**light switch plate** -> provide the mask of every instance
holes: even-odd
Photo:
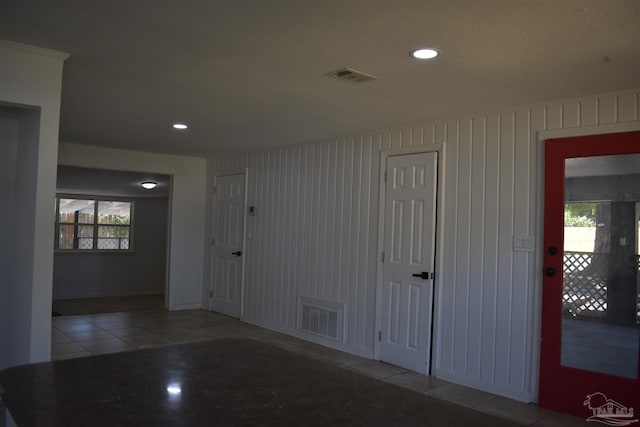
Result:
[[[529,236],[514,236],[513,245],[513,250],[516,252],[534,252],[534,241],[533,237]]]

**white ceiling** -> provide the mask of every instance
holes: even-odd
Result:
[[[147,173],[84,168],[60,165],[57,170],[57,193],[72,195],[108,196],[123,197],[165,198],[169,196],[171,177],[168,175]],[[140,184],[145,181],[153,181],[157,183],[157,187],[151,190],[144,189]]]
[[[569,158],[565,160],[565,177],[580,177],[613,176],[640,175],[640,154],[627,154],[623,155],[616,155]]]
[[[61,1],[0,0],[0,38],[70,53],[64,72],[61,120],[61,141],[140,150],[202,156],[325,139],[366,130],[492,110],[619,89],[640,87],[640,0],[211,0]],[[377,76],[377,81],[356,85],[328,77],[324,74],[344,66]],[[409,51],[424,44],[441,50],[440,58],[422,64],[409,58]],[[181,133],[170,129],[173,121],[186,121],[191,129]]]

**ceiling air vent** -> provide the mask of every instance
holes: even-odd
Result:
[[[376,80],[377,77],[355,70],[348,68],[342,68],[337,70],[327,73],[327,75],[341,80],[353,83],[364,83],[372,80]]]

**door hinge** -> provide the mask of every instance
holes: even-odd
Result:
[[[381,341],[381,335],[382,335],[381,331],[379,331],[378,336],[378,340]]]
[[[384,175],[384,181],[386,184],[387,180],[387,173],[385,170]]]
[[[213,188],[213,194],[216,195],[217,193],[217,185],[214,185]]]
[[[383,252],[381,252],[381,262],[384,263],[385,259],[385,253]]]

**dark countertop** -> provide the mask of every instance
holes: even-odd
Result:
[[[429,397],[325,362],[316,360],[253,339],[222,339],[175,346],[20,366],[0,372],[0,386],[4,388],[3,400],[19,427],[46,426],[231,426],[250,425],[359,426],[465,425],[513,426],[517,424]]]

